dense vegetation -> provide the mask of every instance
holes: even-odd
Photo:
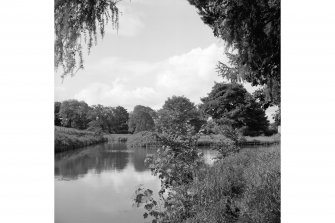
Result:
[[[142,136],[142,132],[147,132],[167,133],[179,136],[185,135],[191,129],[194,134],[202,133],[208,135],[224,135],[220,130],[222,127],[229,126],[241,136],[248,136],[271,135],[277,133],[276,125],[270,126],[265,116],[265,112],[261,105],[253,95],[249,94],[242,85],[235,83],[215,83],[214,87],[207,97],[201,99],[203,103],[197,106],[184,96],[172,96],[166,100],[161,109],[156,111],[149,107],[140,105],[135,106],[133,111],[129,114],[126,109],[121,106],[114,107],[99,105],[94,105],[90,106],[83,101],[73,100],[66,100],[62,102],[55,102],[54,119],[55,125],[80,130],[86,130],[95,133],[95,135],[108,134],[136,134],[131,141],[137,142]],[[210,145],[218,142],[212,140],[198,141],[198,145]],[[73,147],[77,148],[80,144],[76,143],[72,140],[67,140],[68,147]],[[115,141],[127,141],[128,137],[121,136]],[[106,137],[114,142],[116,137]],[[149,143],[140,142],[139,145],[146,145]],[[61,134],[68,134],[65,131]],[[72,146],[70,142],[74,142]]]
[[[84,130],[84,129],[95,132],[114,133],[128,133],[128,129],[127,124],[129,115],[126,109],[120,106],[114,107],[107,107],[102,105],[98,105],[88,106],[84,101],[70,100],[66,100],[61,103],[59,102],[55,102],[55,125],[60,126],[77,129]]]
[[[138,106],[135,106],[133,111],[130,115],[128,124],[129,130],[129,132],[133,133],[137,133],[143,131],[149,131],[154,129],[155,123],[154,125],[154,120],[156,116],[156,112],[152,109],[149,107],[144,106],[140,105],[136,105]]]
[[[224,40],[227,45],[225,53],[229,60],[228,63],[219,62],[217,68],[220,75],[232,82],[239,82],[246,81],[255,86],[262,87],[257,91],[255,96],[259,98],[262,104],[264,109],[275,105],[279,107],[275,118],[278,125],[280,122],[280,96],[281,88],[280,65],[280,54],[281,50],[280,45],[280,8],[280,0],[187,0],[191,5],[195,6],[203,22],[213,30],[213,35]]]
[[[229,59],[229,64],[225,64],[220,62],[218,66],[219,72],[222,76],[234,82],[245,80],[253,85],[263,86],[264,93],[266,93],[268,101],[278,105],[280,104],[280,0],[188,0],[190,4],[196,7],[203,22],[213,30],[213,34],[218,37],[223,39],[227,44],[227,55]]]
[[[164,104],[162,108],[158,112],[158,116],[156,120],[156,131],[160,132],[164,132],[168,131],[178,135],[179,134],[185,134],[187,130],[184,125],[184,123],[188,123],[193,127],[195,132],[198,132],[200,129],[206,122],[205,120],[201,119],[200,112],[193,102],[192,102],[187,98],[183,96],[174,96],[167,99]]]
[[[239,129],[243,135],[257,136],[255,135],[265,134],[268,129],[269,124],[264,111],[258,103],[254,99],[251,94],[248,93],[242,85],[235,83],[231,83],[227,84],[223,83],[216,83],[211,91],[208,96],[201,99],[203,103],[202,108],[204,112],[212,117],[214,121],[218,124],[229,124],[234,128]]]
[[[61,152],[74,149],[80,148],[82,147],[100,143],[105,142],[107,139],[100,135],[93,132],[74,129],[72,128],[57,127],[56,125],[55,129],[54,142],[54,146],[55,152]]]

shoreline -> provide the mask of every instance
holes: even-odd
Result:
[[[55,126],[55,153],[58,153],[72,150],[84,148],[88,146],[94,145],[107,142],[114,143],[127,143],[130,138],[134,136],[134,134],[110,134],[98,135],[93,132],[91,132],[84,130],[80,130],[69,128]],[[267,146],[280,144],[280,133],[269,137],[264,136],[252,137],[245,137],[244,140],[239,142],[238,146],[242,147],[263,146]],[[199,138],[197,145],[199,147],[210,147],[216,145],[219,141],[222,136],[216,135],[211,136],[207,135],[204,135]],[[152,146],[152,144],[144,143],[136,146],[145,147]]]

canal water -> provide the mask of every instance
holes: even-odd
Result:
[[[140,185],[152,189],[156,195],[160,186],[160,182],[145,166],[144,161],[147,154],[154,153],[156,149],[135,148],[137,149],[128,149],[126,144],[111,144],[105,143],[73,151],[61,153],[55,155],[55,223],[136,223],[147,222],[143,217],[143,208],[138,208],[133,206],[133,200],[134,192]],[[204,157],[207,163],[213,163],[212,158],[216,155],[214,151],[203,149]]]

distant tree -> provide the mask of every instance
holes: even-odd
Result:
[[[60,106],[61,108],[61,102],[55,102],[54,105],[54,125],[57,126],[61,126],[61,120],[59,116]]]
[[[116,121],[115,119],[114,112],[112,107],[104,107],[103,105],[97,104],[99,105],[93,105],[91,109],[90,108],[89,117],[90,121],[88,124],[89,127],[88,130],[95,131],[102,131],[106,133],[112,133],[113,131],[113,126],[115,126]]]
[[[142,131],[149,131],[153,130],[155,125],[154,120],[154,119],[156,115],[154,110],[149,107],[147,107],[140,105],[134,106],[134,110],[129,116],[128,126],[129,132],[136,133]]]
[[[265,87],[269,97],[277,106],[280,101],[276,101],[276,97],[280,96],[280,91],[274,90],[272,88],[280,87],[280,0],[188,0],[190,4],[194,6],[198,9],[198,13],[205,24],[212,28],[214,35],[223,39],[227,45],[226,53],[230,64],[218,63],[218,72],[224,77],[233,82],[245,80],[253,85],[261,85]]]
[[[83,54],[84,43],[87,43],[88,53],[93,45],[93,44],[97,44],[97,33],[100,33],[102,38],[104,36],[106,24],[110,21],[112,22],[112,27],[118,29],[119,21],[119,10],[116,4],[122,0],[54,0],[54,21],[55,39],[54,43],[55,65],[55,69],[62,67],[63,71],[62,77],[69,75],[73,75],[75,72],[84,67]]]
[[[196,107],[194,103],[193,103],[187,98],[183,96],[173,96],[167,99],[164,104],[162,109],[158,110],[158,117],[156,121],[156,127],[159,132],[169,131],[169,132],[173,131],[178,134],[186,134],[188,129],[186,124],[192,125],[197,133],[204,122],[204,121],[200,119],[200,114]]]
[[[113,109],[115,124],[113,127],[113,131],[116,133],[128,133],[128,125],[127,123],[129,118],[129,114],[126,109],[121,106],[119,106]]]
[[[261,107],[246,90],[242,85],[235,83],[216,83],[207,97],[201,99],[203,103],[202,107],[203,111],[212,117],[214,121],[220,125],[231,125],[234,129],[238,129],[245,135],[258,135],[266,132],[269,124],[264,111]]]
[[[61,121],[62,126],[66,127],[70,127],[78,129],[86,129],[87,127],[88,119],[87,114],[88,116],[89,106],[83,101],[71,100],[67,100],[62,102],[60,107],[59,114]]]

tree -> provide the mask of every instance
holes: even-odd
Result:
[[[55,63],[55,70],[62,66],[63,70],[62,78],[69,74],[72,75],[79,70],[83,68],[83,42],[87,43],[88,53],[93,45],[97,43],[97,33],[100,32],[102,38],[104,35],[105,27],[110,19],[114,28],[118,29],[119,19],[119,10],[116,4],[122,0],[55,0],[54,5],[54,19],[55,39],[54,43]]]
[[[218,68],[219,73],[224,77],[234,82],[245,80],[249,82],[253,85],[262,85],[269,90],[265,92],[278,93],[280,96],[280,91],[274,91],[272,88],[277,85],[280,90],[280,0],[188,0],[190,4],[194,6],[198,9],[198,13],[205,24],[209,25],[212,29],[215,36],[223,39],[227,44],[227,54],[230,64],[225,64],[219,61]],[[276,95],[268,94],[272,101]]]
[[[198,132],[204,122],[200,118],[200,114],[197,109],[195,105],[187,98],[183,96],[173,96],[167,99],[164,104],[162,109],[158,111],[158,117],[156,121],[156,127],[159,132],[169,131],[169,132],[173,131],[177,134],[185,135],[187,131],[187,124],[193,126],[195,131]]]
[[[129,115],[129,120],[128,125],[129,131],[133,133],[137,133],[141,131],[149,131],[153,130],[155,125],[154,121],[155,115],[156,117],[155,111],[150,108],[151,107],[147,107],[140,105],[138,105],[134,107],[134,111]]]
[[[61,126],[61,119],[59,117],[59,112],[61,104],[61,102],[55,102],[54,105],[54,125],[57,126]]]
[[[104,107],[103,105],[97,104],[99,105],[93,105],[89,113],[89,117],[90,121],[88,125],[89,126],[88,130],[95,131],[99,132],[100,131],[108,133],[112,133],[113,125],[114,127],[116,122],[112,106],[110,107]]]
[[[202,108],[204,112],[211,116],[214,120],[214,121],[220,125],[231,125],[234,129],[238,129],[245,135],[258,135],[266,132],[269,123],[265,115],[264,111],[261,107],[246,90],[242,85],[235,83],[216,83],[207,97],[201,99],[203,103]]]
[[[88,116],[89,106],[84,101],[70,100],[66,100],[61,103],[59,114],[61,121],[62,126],[66,127],[70,127],[78,129],[86,129],[87,127],[88,119],[87,114]]]
[[[115,124],[113,127],[113,131],[116,133],[128,133],[128,127],[127,123],[129,118],[129,114],[126,109],[121,106],[119,106],[113,109],[113,111],[115,120]]]

